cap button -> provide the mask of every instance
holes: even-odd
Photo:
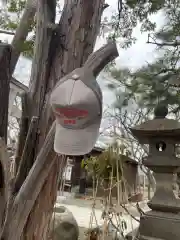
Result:
[[[75,80],[78,80],[79,79],[79,75],[75,74],[71,77]]]

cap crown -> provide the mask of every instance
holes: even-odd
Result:
[[[57,123],[58,123],[65,128],[74,129],[82,129],[87,127],[92,124],[96,123],[102,116],[102,93],[100,88],[95,78],[90,71],[87,70],[85,74],[81,69],[75,69],[72,73],[61,79],[61,81],[57,84],[52,92],[50,101],[52,106],[53,111],[56,117]]]

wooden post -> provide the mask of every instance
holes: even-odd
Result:
[[[7,141],[7,134],[8,116],[8,108],[9,98],[10,82],[9,75],[10,67],[11,49],[10,45],[8,44],[0,43],[0,100],[1,104],[0,111],[0,137],[5,140],[6,143]]]
[[[10,79],[10,67],[11,49],[10,45],[6,44],[0,43],[0,104],[1,102],[0,111],[0,136],[1,140],[0,144],[0,233],[2,229],[3,218],[4,219],[6,212],[6,210],[5,212],[8,197],[7,196],[8,183],[9,179],[7,181],[7,177],[6,177],[9,172],[9,163],[8,158],[4,153],[5,146],[4,142],[7,142],[7,138],[8,116],[8,105],[9,101]]]
[[[3,138],[7,143],[7,134],[8,116],[8,105],[9,101],[10,81],[10,68],[11,52],[11,48],[9,44],[0,43],[0,101],[1,105],[0,110],[0,137]]]

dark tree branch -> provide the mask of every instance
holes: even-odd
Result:
[[[26,39],[27,36],[29,31],[29,27],[34,19],[35,14],[36,10],[36,0],[28,0],[22,17],[17,29],[15,33],[11,44],[13,49],[13,52],[11,60],[11,76],[14,71],[16,65],[19,58],[20,54],[22,50],[22,45]]]
[[[18,141],[18,144],[15,157],[15,175],[16,175],[20,164],[21,158],[23,151],[26,140],[26,138],[28,131],[29,113],[28,108],[27,97],[27,93],[25,93],[21,96],[22,102],[22,113],[20,125],[20,129]]]
[[[37,157],[35,162],[28,175],[20,190],[14,200],[12,209],[8,216],[7,223],[2,234],[3,238],[1,239],[15,240],[19,240],[21,235],[23,231],[24,226],[31,211],[45,181],[50,170],[56,159],[52,159],[50,156],[53,150],[53,146],[55,130],[55,122],[51,128],[42,147],[40,152]],[[14,216],[17,219],[14,222]]]
[[[9,100],[10,80],[10,70],[11,50],[11,46],[8,44],[6,44],[0,43],[0,100],[1,104],[0,111],[0,137],[3,138],[7,143],[7,136],[8,118],[8,108]]]
[[[111,42],[107,44],[94,53],[90,55],[86,62],[85,61],[84,67],[88,67],[87,68],[92,70],[94,76],[96,77],[105,66],[110,62],[115,59],[118,55],[117,47],[115,42]]]
[[[174,42],[170,43],[166,42],[162,43],[155,42],[147,41],[148,44],[153,44],[158,46],[163,47],[167,46],[174,47],[180,46],[180,42]]]
[[[4,141],[0,138],[0,234],[4,226],[3,225],[5,219],[7,214],[8,214],[8,210],[7,208],[9,200],[10,194],[10,171],[9,167],[10,162]],[[1,239],[1,235],[0,237]]]
[[[173,72],[174,73],[178,73],[179,71],[179,70],[172,68],[164,68],[162,69],[157,73],[153,75],[154,77],[159,75],[163,73]]]
[[[105,3],[103,6],[102,11],[103,11],[110,6],[108,5],[110,4]]]
[[[33,117],[31,121],[26,139],[21,157],[21,159],[17,174],[15,181],[14,190],[13,189],[13,194],[15,194],[18,192],[27,176],[29,171],[30,171],[31,167],[33,164],[34,163],[27,161],[28,157],[29,157],[29,159],[33,159],[29,156],[35,155],[34,154],[32,151],[32,143],[34,143],[36,135],[34,134],[33,130],[37,128],[38,119],[37,117]]]
[[[0,30],[0,33],[10,35],[15,35],[15,33],[13,32],[8,31],[4,30]]]
[[[118,0],[118,17],[117,22],[115,26],[114,39],[116,34],[116,33],[118,30],[120,26],[121,12],[122,14],[123,6],[123,1],[122,0]]]
[[[160,47],[166,47],[167,46],[172,47],[176,47],[180,46],[180,42],[179,41],[171,42],[165,42],[161,43],[157,42],[156,41],[150,34],[148,34],[148,38],[147,42],[148,44],[152,44],[156,45]],[[151,39],[154,41],[149,40]]]

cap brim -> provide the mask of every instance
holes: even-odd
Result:
[[[93,148],[94,147],[99,136],[99,132],[101,120],[100,118],[96,123],[84,129],[79,129],[75,130],[63,128],[61,125],[56,122],[56,130],[54,142],[54,151],[60,154],[67,155],[75,155],[73,156],[80,155],[84,155],[90,152]]]

